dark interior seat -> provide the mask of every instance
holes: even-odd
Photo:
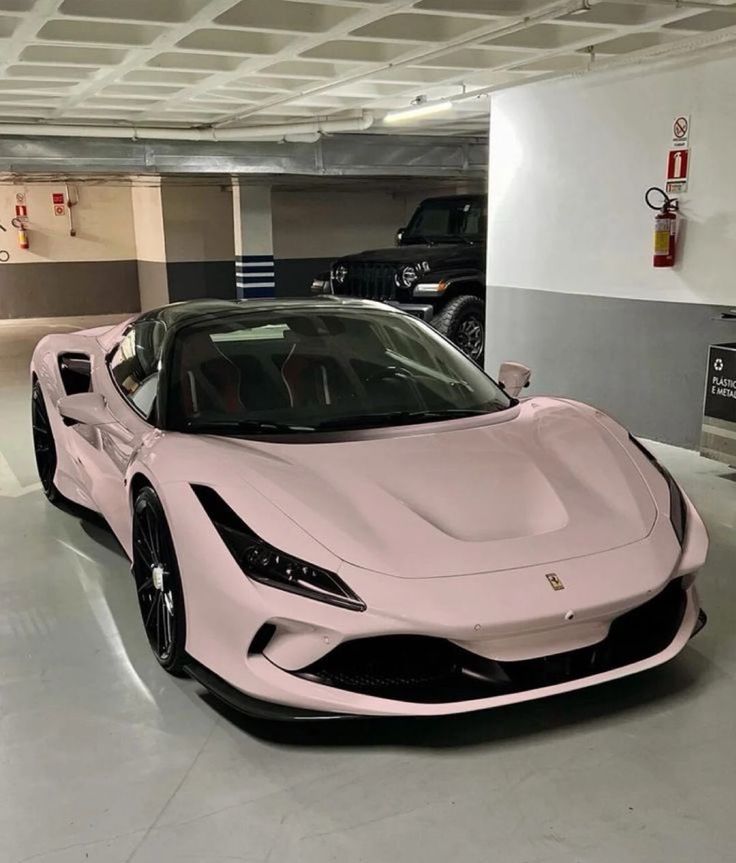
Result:
[[[207,333],[196,333],[187,339],[185,349],[182,353],[179,374],[184,414],[191,415],[209,411],[230,413],[239,413],[244,407],[241,395],[242,376],[239,367],[220,351]]]

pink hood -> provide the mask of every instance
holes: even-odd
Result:
[[[294,444],[219,438],[216,444],[234,476],[242,465],[242,478],[338,558],[360,567],[400,577],[423,578],[505,570],[583,556],[633,543],[649,535],[658,513],[647,485],[620,442],[591,416],[569,404],[551,399],[537,399],[522,403],[520,409],[478,420],[407,427],[392,435],[364,433],[357,439],[325,443]]]

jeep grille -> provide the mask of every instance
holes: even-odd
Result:
[[[374,263],[351,262],[346,265],[347,275],[342,285],[335,285],[336,293],[361,298],[377,300],[396,300],[396,267],[390,264]]]

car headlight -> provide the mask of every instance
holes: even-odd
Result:
[[[659,463],[655,456],[640,443],[633,435],[629,434],[629,439],[655,467],[668,483],[670,495],[670,519],[676,536],[680,545],[683,546],[687,523],[687,508],[683,494],[677,483],[667,469]]]
[[[247,577],[262,584],[350,610],[365,611],[366,605],[336,574],[285,553],[259,538],[211,487],[200,485],[192,485],[193,490],[226,546]]]
[[[405,287],[410,288],[417,283],[419,277],[418,268],[413,265],[409,265],[402,268],[400,272],[400,278],[402,283]]]
[[[329,278],[322,277],[318,277],[313,279],[310,290],[312,295],[317,295],[332,294],[333,292]]]
[[[348,272],[346,265],[338,265],[333,269],[332,274],[332,278],[339,284],[343,284],[347,278]]]

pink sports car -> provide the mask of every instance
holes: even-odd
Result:
[[[305,718],[367,715],[434,715],[472,711],[573,690],[651,668],[675,656],[706,621],[693,583],[709,545],[702,520],[670,475],[640,443],[605,413],[575,401],[546,397],[518,398],[530,372],[516,363],[503,364],[498,383],[423,322],[383,304],[327,297],[312,300],[190,301],[141,314],[119,325],[45,337],[32,357],[34,444],[43,489],[50,500],[66,499],[102,513],[132,561],[143,625],[157,660],[169,673],[190,675],[223,700],[260,717]]]

